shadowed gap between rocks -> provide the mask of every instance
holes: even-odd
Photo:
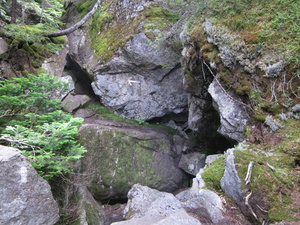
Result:
[[[67,62],[64,69],[64,75],[67,76],[71,76],[75,87],[73,95],[88,95],[92,100],[96,101],[100,101],[99,97],[95,94],[93,90],[91,85],[92,81],[88,72],[81,68],[76,61],[74,61],[70,55],[67,55],[66,60]]]

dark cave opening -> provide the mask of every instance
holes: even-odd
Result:
[[[101,201],[101,204],[106,205],[111,205],[122,204],[126,204],[128,202],[128,198],[117,198],[113,199],[108,199]]]
[[[90,96],[93,100],[99,100],[99,97],[95,95],[91,85],[92,81],[92,80],[89,73],[85,70],[74,60],[72,58],[70,55],[67,55],[66,60],[67,62],[64,68],[64,76],[68,76],[67,75],[71,76],[75,87],[73,95],[86,95]]]

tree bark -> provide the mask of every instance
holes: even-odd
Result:
[[[97,1],[89,13],[88,13],[79,21],[72,26],[63,30],[60,30],[49,34],[45,34],[46,37],[57,37],[67,35],[75,31],[76,30],[86,22],[90,19],[91,16],[95,13],[101,2],[101,0],[97,0]]]
[[[12,0],[11,11],[11,19],[10,23],[13,24],[17,23],[16,22],[17,16],[17,0]]]

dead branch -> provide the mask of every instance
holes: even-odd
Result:
[[[255,164],[255,162],[251,161],[248,166],[248,168],[245,180],[246,181],[246,185],[247,185],[251,182],[252,170]]]
[[[250,192],[245,198],[245,205],[248,207],[252,214],[255,219],[258,220],[257,216],[253,210],[250,204],[249,205],[249,200],[252,194],[252,192]]]
[[[269,213],[269,211],[262,209],[257,203],[256,205],[261,211],[265,213]]]
[[[218,78],[213,72],[210,67],[209,67],[205,61],[204,59],[203,62],[206,66],[212,75],[215,79],[217,83],[219,86],[228,97],[232,100],[238,103],[243,105],[244,106],[248,108],[252,111],[254,111],[253,109],[246,104],[238,100],[233,98],[224,88],[218,79]]]
[[[268,163],[265,164],[273,171],[276,169]]]
[[[101,0],[97,0],[97,1],[90,12],[89,12],[79,21],[72,26],[63,30],[61,30],[48,34],[44,35],[47,37],[57,37],[67,35],[73,32],[83,25],[86,22],[91,18],[96,11],[99,6],[101,2]]]

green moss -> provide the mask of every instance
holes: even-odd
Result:
[[[202,175],[203,180],[205,181],[205,187],[211,190],[215,190],[219,192],[223,192],[222,191],[220,184],[221,178],[223,177],[225,168],[224,167],[224,156],[223,156],[221,157],[220,157],[216,160],[213,163],[213,164],[206,168]]]
[[[163,153],[170,150],[170,144],[167,140],[158,138],[144,139],[132,137],[126,133],[115,131],[106,131],[99,133],[95,138],[95,133],[92,129],[90,133],[85,132],[82,140],[85,147],[90,150],[86,153],[85,159],[90,160],[93,167],[89,167],[87,171],[90,171],[97,176],[101,177],[101,185],[99,185],[99,179],[94,179],[91,184],[90,189],[96,199],[106,199],[111,197],[110,187],[112,186],[115,192],[119,193],[123,198],[129,190],[135,183],[139,183],[143,185],[150,184],[159,189],[161,182],[168,176],[162,171],[157,171],[156,164],[157,160],[156,151]],[[97,167],[98,163],[103,165],[101,167]],[[106,162],[102,162],[104,158]]]
[[[115,18],[115,12],[108,10],[109,7],[103,6],[102,9],[95,13],[93,17],[91,26],[90,27],[90,33],[92,45],[93,49],[95,49],[98,57],[105,62],[109,60],[118,49],[118,48],[122,47],[132,38],[134,34],[141,32],[142,27],[137,26],[143,21],[145,22],[144,26],[145,34],[153,41],[160,37],[160,35],[157,36],[157,30],[162,30],[160,31],[168,30],[174,22],[175,22],[179,19],[178,15],[171,13],[173,12],[162,7],[157,4],[152,4],[142,12],[140,12],[140,15],[130,20],[122,20]]]
[[[66,36],[61,36],[59,37],[52,37],[51,40],[54,44],[65,44],[66,40]]]
[[[133,19],[128,25],[126,21],[117,21],[113,20],[114,17],[113,12],[105,11],[100,11],[93,16],[92,23],[90,27],[90,34],[92,45],[96,52],[100,60],[106,61],[110,59],[118,48],[124,46],[129,39],[136,33],[136,26],[138,23],[138,19]]]
[[[293,221],[297,218],[294,217],[293,204],[292,199],[288,196],[290,196],[295,187],[295,182],[299,178],[295,178],[290,172],[294,165],[293,161],[289,155],[278,152],[278,148],[275,148],[271,154],[267,154],[262,150],[257,150],[235,151],[235,163],[236,163],[239,176],[242,182],[242,186],[245,192],[252,192],[251,202],[258,204],[269,212],[268,216],[271,222],[280,221]],[[245,185],[244,181],[250,161],[256,162],[254,167],[253,167],[250,185]],[[271,166],[276,169],[274,170],[270,167]],[[266,146],[267,150],[270,147]]]
[[[282,108],[278,103],[272,102],[268,101],[270,102],[264,102],[260,104],[260,107],[267,112],[271,113],[275,115],[280,113]]]
[[[173,135],[178,134],[178,131],[168,126],[157,124],[150,124],[145,121],[142,119],[135,120],[121,117],[114,113],[110,110],[104,106],[99,104],[90,102],[91,103],[87,103],[84,107],[90,109],[96,113],[96,115],[115,121],[119,122],[126,123],[129,125],[127,126],[139,127],[143,127],[167,131],[169,134]]]

